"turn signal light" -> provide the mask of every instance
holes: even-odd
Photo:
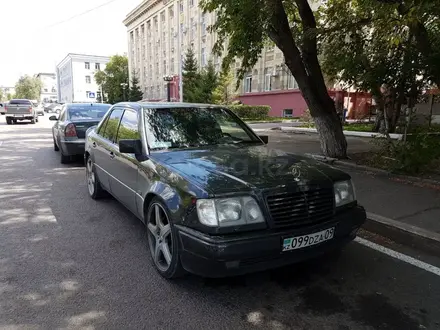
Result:
[[[69,123],[65,128],[65,136],[68,137],[76,137],[77,135],[76,128],[74,124],[73,123]]]
[[[32,112],[32,108],[31,106],[28,110],[30,114]]]

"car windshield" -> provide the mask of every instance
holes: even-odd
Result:
[[[227,110],[223,108],[201,107],[187,107],[183,108],[173,108],[145,109],[144,113],[147,136],[150,150],[159,150],[177,148],[197,147],[210,145],[250,143],[262,143],[247,127]]]
[[[68,113],[69,119],[73,120],[92,119],[100,120],[106,113],[110,107],[110,105],[96,104],[90,104],[86,105],[78,105],[68,106]]]

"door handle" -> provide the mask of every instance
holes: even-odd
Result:
[[[110,152],[110,157],[111,159],[115,158],[115,156],[114,152]]]
[[[95,149],[97,145],[96,142],[93,142],[92,145]]]

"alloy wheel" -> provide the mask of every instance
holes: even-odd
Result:
[[[87,179],[87,183],[89,194],[92,196],[94,194],[95,188],[95,175],[93,169],[93,163],[90,157],[89,157],[87,161],[86,172]]]
[[[149,245],[151,254],[156,265],[160,271],[165,272],[168,270],[171,264],[172,260],[173,242],[171,232],[171,226],[167,214],[162,206],[158,203],[153,203],[149,209],[148,220],[148,225]]]

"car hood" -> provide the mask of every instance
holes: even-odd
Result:
[[[247,147],[229,145],[200,150],[190,149],[153,153],[150,158],[156,161],[204,189],[211,194],[221,194],[238,191],[260,189],[280,188],[293,185],[331,185],[334,181],[350,179],[349,175],[339,170],[308,157],[285,152],[265,146],[257,146]]]

